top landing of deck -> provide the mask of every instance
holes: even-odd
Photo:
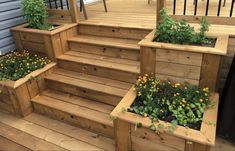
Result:
[[[108,11],[107,14],[104,10],[102,1],[91,4],[86,5],[87,12],[88,18],[86,21],[84,18],[83,13],[80,13],[80,20],[79,24],[84,24],[102,26],[108,26],[113,27],[142,29],[147,30],[153,30],[156,26],[156,0],[151,0],[151,4],[148,4],[148,0],[106,0],[107,2]],[[211,25],[210,28],[211,32],[215,32],[221,34],[226,34],[235,35],[235,26],[221,25]],[[217,7],[218,0],[211,0],[212,4],[211,3],[210,7],[209,16],[215,16],[217,11],[218,5]],[[228,1],[225,7],[221,7],[221,16],[228,16],[230,4],[230,1]],[[206,7],[206,1],[199,1],[198,15],[204,15],[204,4]],[[182,14],[183,4],[183,0],[177,0],[176,13],[179,16],[181,11]],[[186,15],[192,15],[193,13],[194,7],[193,3],[188,2],[187,6],[187,10]],[[172,0],[166,0],[166,7],[169,11],[169,14],[172,14]],[[195,23],[191,25],[198,27]]]

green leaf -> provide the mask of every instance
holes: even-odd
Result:
[[[156,131],[156,125],[155,127],[154,123],[152,123],[149,128],[151,129],[149,130]]]

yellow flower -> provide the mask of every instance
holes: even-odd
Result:
[[[203,102],[203,99],[198,100],[201,102]]]
[[[175,83],[175,87],[181,86],[180,85],[180,83]]]
[[[205,92],[209,92],[209,88],[207,87],[205,88],[203,88],[204,93]]]

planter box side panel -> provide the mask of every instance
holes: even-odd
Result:
[[[132,149],[136,151],[150,150],[157,151],[184,151],[185,149],[185,140],[172,135],[171,135],[164,133],[159,134],[159,135],[146,128],[135,128],[135,125],[132,125],[131,128],[131,135],[132,145]]]
[[[169,80],[177,82],[187,82],[198,86],[199,84],[201,70],[202,58],[202,54],[200,53],[185,52],[183,51],[177,51],[165,49],[156,48],[156,77],[157,77],[162,80]]]
[[[25,77],[20,79],[17,81],[15,81],[13,86],[5,86],[3,85],[2,93],[0,95],[0,108],[5,108],[8,112],[13,113],[16,115],[23,116],[23,117],[28,115],[29,114],[33,111],[31,102],[31,99],[38,95],[38,94],[46,89],[46,84],[44,78],[47,75],[51,73],[54,69],[56,64],[54,63],[50,63],[52,64],[49,64],[43,68],[35,71],[31,73]],[[2,96],[6,96],[3,98],[2,100]],[[2,101],[3,102],[5,103],[3,105]]]
[[[229,38],[228,47],[228,53],[227,55],[222,57],[221,59],[221,63],[218,81],[218,86],[217,84],[220,93],[223,89],[226,81],[229,70],[232,63],[233,58],[235,53],[235,37],[231,37]]]
[[[46,49],[43,35],[38,33],[34,33],[26,32],[22,31],[12,30],[13,35],[15,43],[16,43],[16,49],[19,50],[26,50],[36,52],[43,55],[47,55],[47,53]]]
[[[1,90],[0,97],[0,110],[7,113],[11,113],[13,114],[15,113],[12,102],[10,96],[9,91],[8,93],[8,88],[4,86],[1,86],[0,92]]]

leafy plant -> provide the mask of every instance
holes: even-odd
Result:
[[[29,53],[28,51],[24,50],[25,51],[16,52],[12,52],[4,56],[1,56],[0,59],[0,80],[11,80],[15,81],[25,76],[31,72],[44,67],[47,64],[51,62],[47,57],[41,57],[36,54]],[[35,77],[34,79],[38,79],[40,77]],[[31,79],[32,80],[33,78],[28,79],[30,80]]]
[[[46,20],[48,16],[45,3],[44,4],[44,0],[23,0],[22,5],[22,9],[24,17],[28,23],[30,28],[40,29],[44,30],[48,30],[54,27],[50,24],[46,22]]]
[[[209,25],[205,17],[202,17],[201,21],[200,19],[200,27],[201,25],[200,31],[199,33],[195,32],[195,29],[188,24],[185,20],[177,21],[176,21],[168,15],[167,11],[166,9],[162,9],[160,13],[161,17],[161,20],[157,26],[157,29],[155,33],[155,37],[154,41],[161,42],[171,43],[180,44],[194,44],[198,45],[205,44],[214,44],[212,43],[216,40],[215,39],[209,38],[207,38],[205,34],[209,29]]]
[[[149,118],[153,121],[160,119],[161,120],[166,121],[171,123],[171,126],[167,129],[172,133],[178,124],[183,126],[192,128],[196,129],[200,129],[200,127],[202,120],[203,114],[206,108],[210,106],[210,102],[209,98],[210,94],[208,88],[199,88],[195,86],[188,84],[172,83],[168,81],[160,81],[156,79],[154,75],[146,75],[139,77],[137,82],[135,86],[135,90],[137,94],[137,97],[135,101],[132,105],[128,110],[128,111],[136,113]],[[156,130],[158,127],[153,124],[149,126],[151,130]],[[162,125],[159,126],[162,128]]]

